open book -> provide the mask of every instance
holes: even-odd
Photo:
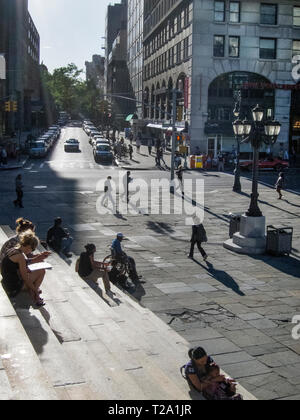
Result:
[[[42,263],[37,263],[28,265],[28,268],[31,272],[46,269],[52,269],[52,265],[48,263],[44,262],[40,262]]]

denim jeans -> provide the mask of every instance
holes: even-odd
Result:
[[[62,241],[61,245],[61,249],[63,253],[70,253],[71,247],[73,242],[73,238],[71,237],[66,237],[68,238],[63,238]]]

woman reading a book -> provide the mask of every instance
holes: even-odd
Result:
[[[30,272],[28,268],[28,261],[27,256],[32,255],[38,246],[39,240],[35,235],[33,231],[30,230],[23,233],[19,236],[19,244],[15,247],[9,250],[2,262],[1,271],[3,277],[2,282],[4,289],[9,297],[15,297],[24,289],[28,291],[34,302],[38,307],[46,305],[41,297],[41,292],[40,287],[44,279],[45,273],[44,269]],[[50,254],[49,252],[45,252],[32,258],[31,262],[43,262]]]

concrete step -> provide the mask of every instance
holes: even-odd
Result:
[[[57,400],[58,396],[52,384],[50,379],[44,370],[39,360],[10,300],[7,296],[1,285],[0,287],[0,399],[25,400]],[[0,248],[7,239],[5,232],[0,228]]]
[[[146,397],[140,388],[124,370],[123,365],[118,362],[102,342],[99,340],[92,342],[64,343],[64,347],[81,368],[88,379],[87,380],[91,389],[103,395],[105,399],[112,400],[124,400],[137,399],[144,400]],[[118,351],[122,352],[121,347]]]
[[[23,325],[35,351],[38,356],[42,366],[55,387],[85,383],[84,378],[78,374],[78,370],[76,364],[69,358],[60,342],[60,331],[53,331],[51,324],[51,316],[49,311],[44,308],[37,310],[30,308],[29,310],[25,309],[17,309],[17,313]]]
[[[89,392],[95,399],[136,400],[154,399],[177,400],[190,400],[191,396],[187,383],[181,376],[179,370],[181,366],[187,362],[189,345],[183,338],[148,309],[143,307],[136,301],[116,287],[112,285],[115,296],[113,300],[105,295],[101,280],[99,280],[100,288],[86,283],[74,272],[74,262],[77,256],[73,256],[73,264],[69,265],[54,253],[48,260],[53,266],[53,271],[48,271],[42,287],[47,306],[36,313],[26,315],[18,308],[20,316],[44,367],[55,384],[59,396],[63,399],[85,399]],[[202,399],[199,394],[192,399]],[[45,341],[46,334],[52,339]],[[9,227],[5,230],[9,234]],[[32,317],[35,316],[34,324]]]

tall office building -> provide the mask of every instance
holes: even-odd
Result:
[[[298,103],[300,98],[297,82],[293,76],[293,57],[300,54],[300,4],[292,0],[275,0],[270,1],[250,0],[233,1],[229,0],[145,0],[144,35],[145,60],[144,65],[144,89],[148,105],[144,110],[145,117],[152,121],[169,119],[172,110],[171,95],[172,88],[176,87],[183,91],[177,102],[177,119],[189,122],[192,153],[199,147],[201,152],[208,152],[214,156],[221,150],[230,152],[235,141],[232,128],[234,100],[234,92],[240,90],[242,95],[242,116],[250,118],[250,109],[258,103],[264,106],[268,112],[282,123],[282,130],[275,148],[294,146],[300,154],[300,115]],[[250,151],[250,145],[243,145],[243,151]],[[161,111],[154,110],[153,106],[160,104]]]
[[[40,99],[40,75],[39,71],[40,49],[40,40],[38,32],[28,10],[28,0],[0,0],[0,53],[4,55],[6,60],[7,76],[4,87],[2,82],[2,90],[6,97],[11,100],[17,101],[18,111],[13,113],[6,114],[2,120],[5,126],[5,130],[8,134],[13,131],[30,129],[34,123],[36,107]]]
[[[106,21],[105,44],[104,51],[105,49],[105,93],[107,93],[108,80],[108,69],[109,57],[112,51],[113,44],[118,35],[121,30],[127,29],[127,0],[122,0],[121,3],[117,3],[113,5],[109,5],[107,8]]]
[[[136,109],[138,118],[141,119],[143,115],[143,109],[142,105],[143,97],[143,33],[144,11],[144,0],[128,0],[128,21],[127,25],[128,37],[128,55],[127,60],[131,84],[135,99],[136,99]]]

